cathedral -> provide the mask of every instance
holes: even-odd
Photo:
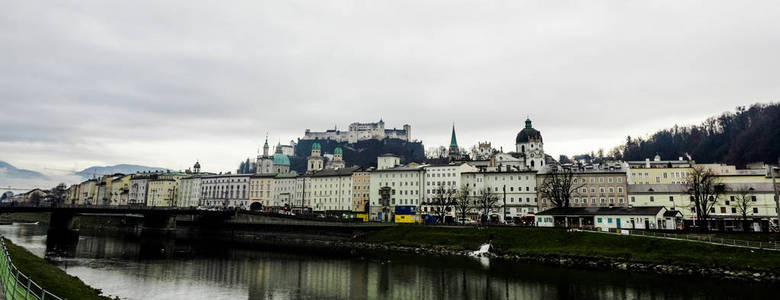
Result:
[[[319,171],[323,169],[323,164],[324,160],[321,154],[321,145],[317,142],[313,142],[311,148],[311,154],[307,160],[307,173],[311,173]]]
[[[490,166],[498,168],[500,170],[509,170],[513,169],[518,170],[524,169],[539,170],[545,165],[545,154],[543,148],[543,141],[540,131],[533,128],[531,119],[525,120],[525,127],[517,134],[515,142],[516,147],[515,152],[505,153],[498,153],[491,157]]]
[[[274,155],[269,155],[269,146],[266,138],[263,148],[263,154],[257,156],[255,167],[255,174],[262,174],[285,173],[290,172],[290,161],[287,155],[283,154],[282,147],[280,143],[277,144]]]
[[[328,161],[327,166],[326,164],[326,169],[341,169],[345,168],[345,163],[343,159],[343,152],[342,148],[337,146],[334,150],[333,157],[333,159]]]
[[[537,170],[544,166],[545,160],[545,155],[543,149],[543,143],[541,133],[532,127],[532,121],[528,118],[525,122],[525,128],[518,133],[516,137],[516,152],[521,154],[525,161],[526,167]]]

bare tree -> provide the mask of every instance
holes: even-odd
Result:
[[[735,198],[734,204],[741,215],[743,231],[747,231],[749,227],[747,220],[747,215],[753,206],[752,199],[753,196],[749,187],[742,187],[735,190]]]
[[[478,193],[476,200],[476,208],[480,211],[481,215],[480,221],[483,223],[486,221],[489,216],[489,213],[498,207],[497,204],[499,199],[496,195],[492,193],[489,187],[485,187],[483,190]]]
[[[694,205],[695,212],[697,215],[697,220],[702,224],[699,228],[700,231],[704,231],[709,230],[708,222],[711,211],[718,201],[720,197],[725,191],[725,187],[711,170],[700,167],[693,167],[690,173],[686,184],[688,189],[688,193]]]
[[[434,211],[434,215],[438,217],[439,222],[444,223],[446,217],[452,210],[452,208],[455,204],[455,190],[447,187],[443,185],[438,185],[434,191],[434,195],[431,203],[433,207]]]
[[[42,199],[40,193],[36,192],[32,192],[32,194],[30,194],[28,202],[33,205],[37,207],[40,203]]]
[[[57,187],[52,188],[51,193],[50,193],[52,201],[57,205],[64,203],[67,189],[67,187],[65,183],[61,183],[56,186]]]
[[[472,192],[471,188],[467,185],[463,185],[458,192],[454,206],[457,214],[462,223],[466,218],[468,213],[473,207],[470,197],[471,192]]]
[[[544,178],[539,189],[542,199],[547,199],[556,207],[569,207],[572,196],[577,190],[585,186],[584,182],[580,184],[574,184],[573,171],[569,168],[561,168],[553,166],[548,173],[543,175]]]

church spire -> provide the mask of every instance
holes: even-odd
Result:
[[[269,145],[268,144],[268,137],[266,134],[265,142],[263,148],[263,154],[264,156],[268,156]]]
[[[457,146],[457,143],[455,129],[454,125],[453,123],[451,137],[451,141],[450,146]]]
[[[448,157],[451,162],[454,161],[458,161],[462,159],[461,155],[460,150],[457,144],[457,141],[455,131],[454,122],[452,128],[451,140],[450,147],[449,145]]]

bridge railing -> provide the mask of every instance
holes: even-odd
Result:
[[[53,299],[63,299],[51,293],[32,280],[30,277],[22,273],[12,262],[3,239],[0,235],[0,257],[0,284],[6,300],[27,299],[38,300]]]

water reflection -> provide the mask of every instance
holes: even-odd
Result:
[[[734,282],[713,282],[695,278],[573,270],[545,266],[492,261],[487,266],[473,258],[449,258],[415,257],[379,254],[369,257],[348,257],[309,251],[291,251],[261,247],[239,248],[221,243],[141,237],[130,235],[92,235],[83,233],[75,245],[48,245],[50,251],[56,248],[63,269],[111,295],[126,299],[502,299],[771,299],[775,297],[772,286]],[[40,226],[0,226],[1,233],[39,255],[46,253],[46,230]]]

